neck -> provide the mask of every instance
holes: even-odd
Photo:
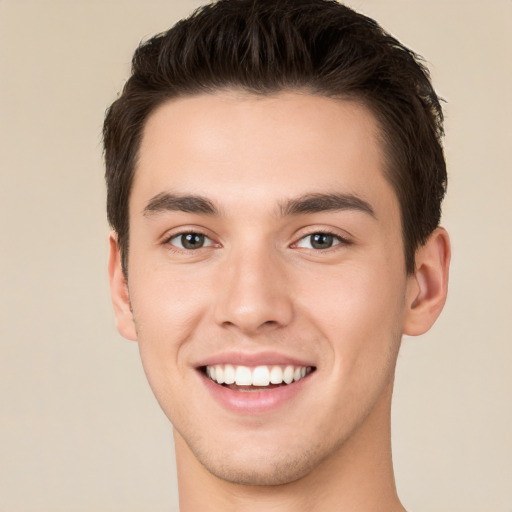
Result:
[[[406,512],[397,497],[392,466],[390,432],[390,413],[392,384],[382,396],[371,413],[344,444],[306,476],[296,481],[277,486],[249,486],[229,483],[213,475],[200,464],[178,432],[174,432],[178,473],[178,481],[181,512],[195,512],[199,510],[230,512],[249,512],[278,510],[282,512],[308,512],[312,510],[319,512],[347,511],[354,512]]]

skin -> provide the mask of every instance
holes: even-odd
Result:
[[[130,202],[130,246],[127,284],[121,271],[119,246],[112,233],[109,272],[118,328],[123,337],[138,341],[144,368],[156,398],[174,426],[181,512],[198,510],[247,511],[266,509],[285,511],[403,511],[394,486],[390,442],[390,411],[394,371],[402,334],[418,335],[429,329],[442,309],[446,296],[450,251],[447,233],[439,227],[416,255],[416,273],[406,274],[398,200],[384,176],[385,163],[374,116],[362,105],[292,91],[264,97],[233,91],[171,100],[152,113],[145,127]],[[225,350],[253,353],[269,350],[305,361],[316,368],[299,393],[277,409],[256,415],[234,414],[213,401],[198,373],[198,363]],[[283,211],[290,200],[335,192],[366,202],[374,213],[351,207],[299,213]],[[217,209],[217,215],[158,207],[147,209],[162,194],[205,197]],[[182,233],[204,233],[206,245],[196,250],[179,247]],[[318,249],[311,244],[312,233],[334,234],[332,248]]]

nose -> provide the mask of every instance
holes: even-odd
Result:
[[[216,297],[215,312],[216,322],[224,327],[235,328],[249,336],[281,328],[289,324],[293,318],[293,304],[291,298],[291,284],[287,278],[284,263],[279,260],[278,256],[267,254],[262,251],[243,251],[243,253],[232,254],[223,264],[223,268],[219,276],[221,291]]]

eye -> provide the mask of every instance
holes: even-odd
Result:
[[[294,246],[298,247],[319,250],[324,250],[340,244],[343,240],[338,236],[330,233],[320,232],[316,232],[308,235],[300,239]]]
[[[170,238],[167,242],[180,249],[190,250],[194,250],[214,245],[213,244],[212,240],[205,235],[200,233],[192,232],[185,233],[181,233]]]

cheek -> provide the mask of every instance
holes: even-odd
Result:
[[[178,331],[186,329],[193,320],[195,314],[199,313],[203,307],[205,292],[209,287],[208,276],[187,265],[173,266],[164,261],[153,264],[138,265],[134,260],[133,270],[130,274],[129,288],[131,303],[140,326],[160,331],[168,325]],[[146,261],[152,261],[148,257]]]
[[[158,367],[163,371],[170,365],[178,365],[184,358],[178,357],[182,351],[187,350],[187,342],[191,337],[208,308],[207,289],[209,285],[207,281],[201,277],[181,269],[177,271],[171,271],[167,268],[147,268],[143,271],[135,273],[130,277],[130,296],[137,332],[141,354],[145,368],[151,364],[151,369]]]
[[[363,360],[383,360],[382,356],[387,352],[393,352],[400,340],[405,294],[406,275],[401,269],[387,265],[384,260],[376,260],[370,265],[357,264],[341,265],[337,269],[330,268],[327,276],[303,279],[298,295],[301,299],[301,309],[322,333],[324,338],[329,340],[331,350],[334,354],[335,364],[342,365],[347,370],[348,365],[362,364]],[[318,286],[319,281],[324,284]]]
[[[187,352],[190,348],[190,341],[196,331],[199,320],[203,315],[206,306],[203,291],[196,281],[184,276],[184,272],[171,273],[165,269],[146,269],[143,273],[133,274],[130,295],[133,313],[137,331],[139,351],[143,367],[150,386],[162,409],[171,421],[180,423],[182,411],[188,408],[183,402],[191,369],[187,365]]]

